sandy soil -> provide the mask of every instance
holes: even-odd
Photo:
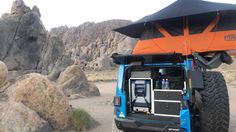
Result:
[[[113,111],[112,100],[115,93],[115,82],[99,82],[101,83],[96,83],[101,93],[101,95],[100,97],[96,97],[81,99],[74,100],[70,101],[71,105],[73,105],[73,107],[82,108],[88,111],[91,115],[99,124],[94,128],[88,131],[89,132],[111,132],[112,119],[113,115]],[[235,81],[235,85],[232,85],[228,86],[229,88],[231,116],[230,131],[231,132],[236,132],[236,87],[236,83]]]
[[[78,108],[82,108],[89,112],[92,117],[99,123],[99,125],[88,132],[111,132],[111,128],[113,116],[113,105],[112,103],[113,97],[115,94],[115,86],[116,86],[115,82],[103,82],[101,83],[96,83],[96,84],[100,91],[101,95],[100,97],[96,97],[80,99],[75,100],[71,101],[70,102],[72,106]]]
[[[230,128],[230,132],[236,132],[236,81],[235,81],[231,84],[233,85],[228,86],[228,90],[230,98],[230,111],[231,117]]]

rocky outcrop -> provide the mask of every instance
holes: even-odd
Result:
[[[58,88],[51,83],[47,78],[42,75],[34,73],[25,75],[18,80],[17,80],[15,84],[11,86],[9,94],[9,100],[15,102],[19,102],[23,104],[27,107],[33,110],[38,113],[40,117],[49,122],[51,126],[55,129],[61,130],[66,128],[68,124],[69,116],[69,112],[70,108],[69,103],[66,98],[65,98],[61,92],[59,92]]]
[[[121,20],[111,20],[98,23],[87,22],[77,27],[73,27],[69,28],[66,26],[62,27],[54,28],[50,31],[50,34],[55,34],[61,38],[62,38],[64,44],[66,48],[66,52],[72,54],[72,59],[79,59],[82,67],[92,69],[109,69],[114,68],[114,63],[113,65],[111,59],[107,59],[114,53],[130,53],[134,46],[136,42],[136,40],[112,31],[115,28],[123,26],[131,23],[131,21]]]
[[[36,13],[32,11],[29,7],[25,6],[23,1],[22,0],[18,0],[14,2],[13,3],[11,14],[10,14],[3,16],[1,20],[0,21],[0,31],[1,29],[0,39],[1,41],[0,46],[4,48],[0,48],[0,60],[3,60],[6,64],[8,66],[9,70],[28,70],[37,69],[38,63],[40,60],[41,56],[41,52],[45,43],[46,43],[46,31],[40,19]]]
[[[76,27],[67,28],[67,26],[63,26],[53,29],[48,33],[45,29],[40,19],[41,15],[38,7],[35,6],[31,9],[24,4],[23,0],[17,0],[13,2],[11,11],[9,14],[5,13],[0,20],[0,60],[4,61],[8,67],[10,71],[22,71],[37,72],[45,74],[50,74],[50,79],[56,80],[60,73],[62,71],[68,66],[72,64],[74,60],[79,60],[81,67],[92,69],[110,69],[114,68],[114,65],[108,65],[113,61],[106,59],[116,52],[123,53],[130,53],[135,43],[135,40],[112,31],[115,28],[129,24],[132,21],[120,20],[111,20],[98,23],[87,22]],[[107,64],[103,63],[107,61]],[[100,66],[96,65],[103,64]]]
[[[47,76],[50,81],[56,81],[61,73],[60,82],[62,77],[69,76],[67,72],[68,70],[64,71],[67,67],[75,63],[81,64],[79,60],[72,60],[73,52],[67,52],[66,46],[61,36],[65,36],[64,31],[67,27],[57,30],[63,33],[59,34],[54,33],[48,33],[45,29],[40,19],[41,15],[38,7],[35,6],[31,9],[24,4],[23,0],[17,0],[13,2],[11,13],[3,15],[0,21],[0,60],[4,61],[8,67],[9,71],[9,75],[8,80],[12,83],[14,83],[16,77],[26,74],[31,73],[40,73]],[[59,84],[63,89],[66,95],[76,94],[89,95],[89,88],[87,80],[82,70],[79,67],[79,72],[75,72],[71,78],[65,82]],[[0,85],[5,81],[5,77],[6,71],[0,69]],[[70,41],[67,36],[65,42],[72,43],[74,39]],[[0,89],[0,93],[5,90]],[[71,35],[71,34],[67,32],[67,35]],[[64,72],[61,74],[62,70]]]
[[[49,75],[50,80],[55,80],[58,78],[60,73],[68,66],[73,64],[73,62],[71,58],[70,59],[70,54],[68,54],[66,53],[64,45],[61,39],[54,35],[49,35],[48,33],[47,38],[46,44],[43,48],[41,55],[41,59],[38,66],[38,69],[40,69],[42,74],[47,75]]]
[[[43,25],[40,19],[41,15],[38,7],[35,6],[31,9],[24,4],[23,0],[17,0],[13,2],[12,8],[10,14],[4,14],[0,20],[0,60],[4,61],[8,67],[9,71],[16,71],[19,73],[37,72],[45,74],[49,74],[52,73],[52,78],[58,77],[60,71],[73,63],[70,58],[66,54],[64,45],[58,37],[49,35]]]

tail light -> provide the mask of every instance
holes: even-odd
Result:
[[[114,106],[120,106],[121,102],[119,101],[121,101],[120,96],[115,96],[114,99]]]

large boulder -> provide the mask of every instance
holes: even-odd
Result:
[[[5,104],[3,109],[1,109],[0,120],[0,131],[3,132],[51,132],[52,130],[52,129],[47,121],[43,120],[36,112],[27,107],[21,103],[12,102],[8,102],[10,103]]]
[[[57,85],[62,89],[65,94],[65,95],[69,96],[73,94],[77,94],[79,93],[83,95],[85,95],[87,94],[89,90],[87,89],[89,88],[88,84],[87,79],[84,73],[80,67],[81,66],[76,65],[72,65],[72,66],[67,67],[60,75],[57,81]]]
[[[8,69],[6,65],[1,61],[0,62],[0,87],[4,84],[7,78],[8,73]]]
[[[9,100],[11,101],[20,102],[24,104],[24,105],[38,113],[40,117],[49,122],[51,126],[55,129],[57,129],[61,130],[66,128],[68,124],[68,117],[69,119],[68,113],[70,109],[69,103],[62,93],[59,92],[58,88],[51,83],[45,76],[39,74],[33,73],[25,75],[18,80],[17,80],[15,84],[11,86],[9,94]]]
[[[70,96],[75,94],[85,96],[94,95],[99,95],[99,92],[95,85],[93,86],[89,84],[86,77],[84,73],[80,67],[79,65],[73,65],[68,67],[60,74],[60,75],[56,83],[57,83],[58,87],[66,94],[64,95]],[[91,94],[90,95],[90,91],[91,91],[93,94]],[[98,92],[98,93],[96,94],[93,92]],[[91,86],[92,91],[90,88],[90,86]]]

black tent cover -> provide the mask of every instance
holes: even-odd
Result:
[[[114,63],[119,64],[129,64],[133,62],[141,62],[143,64],[147,64],[160,62],[164,62],[168,63],[169,62],[178,63],[182,63],[184,59],[182,54],[178,53],[162,54],[142,54],[138,55],[128,54],[119,54],[115,53],[112,55],[113,61]]]
[[[177,0],[177,1],[163,9],[153,14],[146,16],[135,22],[127,26],[121,27],[114,30],[130,37],[136,38],[140,38],[141,34],[145,31],[145,28],[146,24],[149,24],[153,22],[169,19],[182,17],[196,15],[208,13],[212,13],[221,11],[225,11],[236,10],[236,6],[235,4],[231,4],[219,3],[205,1],[199,0]]]

